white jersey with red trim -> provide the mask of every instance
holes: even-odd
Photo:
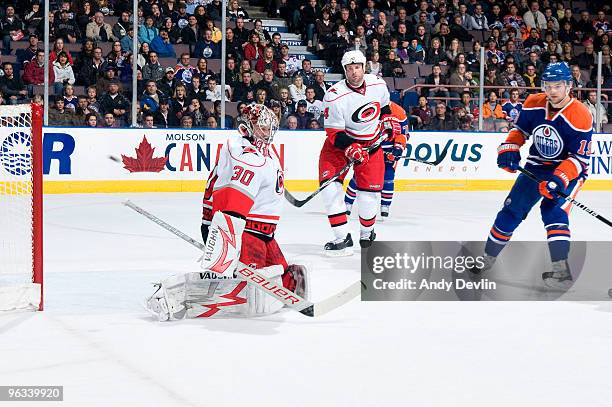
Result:
[[[364,74],[364,84],[358,89],[351,88],[344,79],[327,90],[323,100],[325,130],[330,138],[340,130],[356,141],[366,143],[373,140],[380,132],[380,123],[381,109],[389,104],[390,100],[389,92],[385,81],[372,74]]]
[[[284,175],[278,158],[272,153],[264,154],[258,150],[246,139],[239,135],[232,135],[222,147],[216,164],[209,176],[203,202],[203,224],[209,225],[213,214],[219,210],[226,212],[234,212],[246,217],[246,231],[271,237],[279,220],[282,209],[284,189]]]

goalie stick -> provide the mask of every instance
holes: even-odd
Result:
[[[239,267],[236,271],[236,276],[255,286],[292,309],[310,317],[317,317],[325,314],[343,305],[359,295],[363,285],[361,281],[357,281],[338,293],[324,300],[314,303],[307,300],[277,285],[251,267]],[[196,240],[174,227],[132,202],[128,200],[122,203],[131,209],[147,218],[173,234],[197,248],[204,251],[205,245]]]
[[[607,225],[612,227],[612,222],[580,202],[577,201],[567,194],[566,193],[557,191],[555,193],[568,202],[584,211]],[[541,183],[541,180],[531,172],[520,166],[517,167],[518,171],[522,173],[532,180],[537,183]]]

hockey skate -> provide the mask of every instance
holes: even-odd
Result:
[[[573,279],[569,269],[569,265],[567,260],[561,260],[552,263],[552,271],[542,273],[542,278],[545,285],[551,288],[561,289],[566,290],[570,288],[573,283]]]
[[[349,256],[353,254],[353,243],[352,238],[349,232],[344,239],[337,239],[333,241],[326,243],[324,247],[325,254],[328,256],[333,257]]]
[[[469,269],[470,273],[474,275],[478,276],[487,271],[491,269],[496,261],[496,257],[484,254],[483,259],[483,266],[481,267],[477,265]]]
[[[373,229],[372,231],[366,232],[362,232],[361,234],[359,243],[361,248],[369,248],[372,244],[376,237],[376,234]]]
[[[346,215],[349,216],[351,215],[352,206],[354,205],[350,204],[347,203],[346,206]]]
[[[383,218],[387,218],[389,215],[389,206],[387,205],[382,205],[381,208],[381,217]]]

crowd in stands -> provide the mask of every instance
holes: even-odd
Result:
[[[221,0],[140,0],[134,28],[131,0],[51,0],[50,25],[49,81],[52,93],[49,124],[64,126],[125,127],[131,124],[132,92],[137,92],[139,125],[146,127],[233,127],[242,103],[265,103],[276,113],[283,129],[319,129],[324,125],[322,98],[329,86],[324,70],[313,68],[311,59],[299,59],[278,32],[269,33],[260,19],[250,19],[248,8],[263,7],[270,17],[285,19],[290,32],[300,34],[308,50],[326,63],[326,71],[341,73],[340,59],[345,50],[358,48],[367,56],[367,72],[386,78],[394,99],[407,109],[413,129],[440,130],[476,130],[481,114],[485,130],[504,131],[511,127],[526,96],[540,90],[540,74],[548,62],[565,61],[572,67],[574,93],[605,125],[612,112],[612,85],[610,4],[602,0],[588,2],[541,0],[270,0],[228,1],[226,33],[221,33]],[[40,96],[44,81],[44,17],[42,0],[5,1],[0,4],[0,34],[2,38],[0,81],[0,104],[25,103]],[[602,99],[600,104],[591,90],[597,86],[596,54],[602,51]],[[226,36],[226,86],[222,88],[220,75],[221,39]],[[230,114],[222,119],[220,101],[223,92],[231,103]],[[481,110],[478,101],[478,85],[485,85],[485,100]],[[137,65],[137,88],[132,87],[133,64]],[[135,36],[139,45],[136,56],[131,52]],[[479,75],[484,61],[484,78]],[[486,58],[481,61],[481,48]]]

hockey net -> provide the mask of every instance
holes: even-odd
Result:
[[[6,311],[23,309],[42,310],[43,306],[42,289],[43,280],[42,265],[42,134],[42,105],[15,105],[13,106],[0,106],[0,311]]]

